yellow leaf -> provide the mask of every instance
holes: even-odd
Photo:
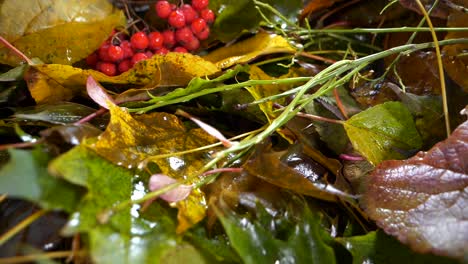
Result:
[[[213,64],[195,55],[178,53],[169,53],[163,56],[159,55],[153,56],[151,59],[139,62],[130,70],[118,76],[111,77],[97,71],[80,69],[68,65],[54,64],[46,64],[31,66],[25,77],[31,94],[37,103],[50,103],[60,101],[69,100],[75,95],[86,92],[85,86],[87,78],[91,75],[97,81],[101,83],[127,85],[146,87],[154,88],[159,85],[164,86],[170,85],[175,86],[185,86],[193,77],[202,77],[212,75],[220,70]]]
[[[116,164],[129,168],[140,166],[146,159],[156,155],[175,153],[168,157],[152,160],[158,167],[160,172],[172,178],[182,180],[189,179],[190,184],[200,179],[192,177],[208,162],[209,157],[206,152],[199,152],[177,156],[177,152],[188,150],[214,143],[216,140],[199,128],[187,130],[175,115],[164,113],[155,113],[133,116],[120,107],[111,105],[110,109],[111,119],[107,129],[91,147],[100,155]],[[204,218],[206,209],[204,194],[198,189],[194,189],[186,200],[177,202],[179,224],[177,231],[181,233]]]
[[[218,49],[203,57],[203,58],[216,64],[220,68],[227,68],[236,64],[249,62],[259,56],[274,53],[293,53],[297,51],[290,45],[287,40],[280,36],[271,34],[264,32],[260,32],[253,37],[230,46]]]
[[[110,34],[114,28],[124,26],[126,22],[124,14],[113,7],[109,2],[104,0],[68,1],[48,1],[34,0],[17,1],[7,0],[2,2],[0,16],[0,34],[29,57],[39,57],[43,62],[50,63],[71,64],[84,58],[99,47]],[[0,44],[0,63],[16,65],[22,61],[6,47]]]

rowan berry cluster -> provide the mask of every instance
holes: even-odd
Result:
[[[167,22],[168,27],[163,32],[155,31],[147,33],[143,31],[139,31],[128,37],[123,34],[114,34],[101,45],[99,49],[87,57],[86,61],[89,66],[110,76],[113,76],[125,72],[131,68],[139,61],[147,59],[151,57],[155,54],[163,55],[171,51],[184,53],[197,51],[200,46],[200,41],[207,39],[210,34],[210,25],[214,22],[215,18],[214,12],[208,8],[209,0],[192,0],[190,4],[183,4],[178,6],[167,1],[158,1],[154,6],[157,16]]]

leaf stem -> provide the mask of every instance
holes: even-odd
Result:
[[[15,235],[25,228],[31,224],[36,220],[42,216],[48,211],[45,210],[39,210],[37,211],[26,218],[19,223],[17,225],[10,229],[0,237],[0,246],[10,239]]]
[[[129,113],[130,112],[144,113],[157,108],[168,105],[179,103],[186,102],[204,95],[225,91],[257,85],[280,84],[290,84],[307,81],[311,79],[311,77],[295,77],[297,78],[292,78],[269,80],[251,80],[234,84],[228,85],[212,88],[207,88],[197,92],[179,97],[174,98],[166,101],[160,101],[154,104],[141,108],[129,109]]]
[[[23,60],[27,62],[27,64],[32,65],[34,64],[32,60],[30,59],[23,53],[15,47],[4,38],[1,35],[0,37],[0,42],[3,44],[19,57],[23,59]]]

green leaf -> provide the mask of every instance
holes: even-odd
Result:
[[[345,130],[354,147],[374,165],[379,163],[384,160],[395,159],[402,159],[409,156],[420,148],[422,144],[421,138],[417,131],[411,114],[404,105],[398,102],[387,102],[373,107],[353,116],[344,123]]]
[[[256,30],[262,20],[260,13],[257,10],[253,1],[251,0],[212,0],[210,3],[210,7],[217,15],[216,20],[212,28],[213,36],[218,39],[224,42],[228,42],[239,36],[243,32]],[[265,1],[261,1],[271,5],[277,9],[293,23],[297,21],[297,16],[302,7],[302,1],[298,0],[286,1],[288,0],[269,0]],[[268,17],[273,18],[273,20],[278,21],[278,17],[274,16],[268,11],[262,9],[262,12]]]
[[[0,25],[0,34],[29,57],[38,57],[46,63],[52,63],[71,64],[84,58],[98,48],[110,34],[114,28],[125,25],[125,18],[122,11],[113,8],[112,4],[104,0],[90,0],[56,1],[30,0],[22,1],[6,0],[1,2]],[[5,64],[16,65],[20,63],[20,59],[6,47],[0,44],[0,62]]]
[[[50,176],[47,171],[47,164],[50,158],[47,154],[43,152],[39,147],[31,151],[14,149],[9,150],[10,160],[0,170],[0,193],[8,194],[8,196],[26,199],[37,203],[45,209],[59,209],[71,212],[75,208],[80,197],[81,191],[76,187],[60,179]]]
[[[131,197],[133,173],[109,162],[99,156],[94,152],[81,145],[76,147],[52,161],[49,166],[49,170],[55,175],[59,175],[68,181],[87,188],[88,192],[81,201],[77,212],[73,218],[77,231],[87,231],[91,230],[98,225],[97,215],[110,208],[117,203],[127,200]],[[130,216],[129,209],[117,212],[111,219],[123,230],[127,230],[130,224]]]
[[[258,219],[253,220],[246,216],[239,216],[225,208],[221,214],[218,210],[218,215],[230,240],[233,247],[245,263],[332,263],[336,262],[333,248],[326,243],[331,239],[324,229],[321,228],[319,214],[311,211],[307,206],[303,204],[302,214],[295,221],[289,218],[291,212],[283,212],[283,215],[277,215],[274,217],[267,213],[265,209],[257,204]],[[279,230],[269,230],[273,225],[278,229],[287,222],[287,226],[283,226],[280,230],[285,230],[286,234],[280,234]]]
[[[365,235],[345,238],[337,238],[336,240],[349,250],[353,257],[353,264],[371,263],[378,264],[402,263],[423,264],[428,264],[432,263],[436,264],[451,263],[458,263],[450,259],[431,255],[427,255],[415,253],[409,248],[405,246],[395,239],[387,235],[381,231],[372,231]]]

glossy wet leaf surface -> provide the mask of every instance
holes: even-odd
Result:
[[[415,253],[395,239],[387,235],[381,231],[372,231],[365,235],[351,237],[339,238],[336,240],[348,249],[353,256],[353,264],[370,263],[382,264],[389,263],[409,263],[422,264],[431,263],[435,264],[456,263],[458,262],[447,258],[439,257],[427,254],[426,255]]]
[[[110,3],[104,0],[68,1],[54,1],[28,0],[19,2],[15,1],[2,1],[0,17],[0,34],[29,57],[39,57],[44,63],[52,63],[71,64],[84,58],[97,49],[102,42],[109,36],[113,28],[125,25],[125,18],[122,12],[114,9]],[[20,61],[17,57],[1,44],[0,53],[0,62],[16,66]]]
[[[218,215],[234,248],[242,258],[243,263],[274,263],[275,261],[289,263],[335,263],[335,258],[334,251],[328,243],[330,239],[323,231],[320,227],[320,218],[319,214],[306,207],[302,208],[301,218],[297,221],[287,217],[284,222],[275,222],[279,219],[274,217],[267,212],[261,205],[257,204],[257,219],[246,216],[238,215],[226,209],[219,209]],[[288,225],[288,230],[285,234],[281,234],[281,229]]]
[[[414,124],[413,119],[410,113],[401,103],[395,102],[387,102],[368,109],[352,117],[344,123],[345,129],[355,149],[367,158],[371,163],[376,164],[389,159],[402,159],[409,156],[421,146],[422,142],[419,134]]]
[[[110,106],[111,120],[106,130],[92,147],[98,154],[115,163],[126,168],[144,168],[145,164],[149,159],[157,165],[160,172],[175,179],[185,179],[189,177],[191,182],[197,180],[196,176],[197,171],[202,168],[209,157],[202,152],[177,156],[173,155],[168,157],[151,159],[151,157],[162,154],[175,153],[196,148],[214,143],[214,139],[201,129],[186,129],[176,116],[164,113],[152,113],[133,117],[123,109],[116,106]],[[190,196],[186,199],[177,203],[179,210],[179,231],[185,230],[202,219],[205,211],[204,196],[200,190],[193,190]],[[119,149],[118,153],[115,149]]]
[[[364,194],[362,204],[371,218],[388,233],[396,237],[405,244],[409,244],[413,249],[419,252],[432,252],[462,259],[466,257],[466,246],[468,242],[468,225],[464,211],[467,206],[468,170],[467,164],[468,156],[468,121],[457,128],[447,140],[437,144],[427,152],[419,152],[416,156],[404,161],[386,161],[380,164],[370,176],[366,192]]]

